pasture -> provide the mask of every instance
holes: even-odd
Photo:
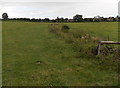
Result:
[[[118,85],[118,78],[117,67],[111,64],[112,62],[111,60],[98,59],[97,57],[91,58],[83,57],[77,58],[75,57],[75,53],[72,47],[72,45],[67,43],[62,39],[53,33],[49,33],[48,25],[52,23],[27,22],[11,22],[7,21],[2,23],[3,25],[3,51],[2,49],[3,55],[2,63],[3,65],[3,86],[35,86],[114,86]],[[99,37],[103,40],[108,40],[108,35],[110,40],[112,40],[117,41],[118,37],[117,22],[100,22],[96,23],[63,23],[69,25],[72,31],[80,30],[84,30],[85,32],[90,34],[93,36]],[[113,70],[114,67],[117,70]]]

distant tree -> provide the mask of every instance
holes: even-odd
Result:
[[[107,18],[104,18],[104,21],[107,22]]]
[[[35,22],[37,20],[34,18],[32,18],[31,21]]]
[[[68,18],[63,19],[66,21],[64,22],[68,22]]]
[[[57,17],[55,20],[57,21],[55,22],[65,22],[65,20],[62,16],[61,18]]]
[[[99,16],[94,16],[93,22],[94,21],[95,22],[99,22],[101,17],[98,15]]]
[[[56,22],[60,22],[60,18],[58,17],[54,20],[56,20]]]
[[[93,22],[93,18],[84,18],[84,22]]]
[[[43,19],[39,18],[39,22],[43,21],[41,20]]]
[[[8,19],[8,14],[7,13],[3,13],[2,16],[3,19],[6,20]]]
[[[74,21],[78,22],[82,22],[83,20],[82,15],[77,14],[77,16],[76,14],[73,18]]]
[[[60,19],[60,22],[65,22],[65,20],[62,16]]]
[[[48,18],[43,19],[44,22],[49,22],[51,20]]]
[[[120,17],[118,16],[116,16],[116,21],[120,21]]]
[[[102,17],[104,16],[100,17],[100,21],[104,21],[104,17]]]
[[[53,22],[57,22],[56,21],[55,19],[53,19],[49,21]]]
[[[115,21],[115,18],[114,17],[110,17],[106,19],[108,20],[106,21],[110,22]]]
[[[39,22],[39,19],[35,19],[35,22]]]

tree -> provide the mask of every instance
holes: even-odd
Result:
[[[84,22],[93,22],[93,18],[84,18]]]
[[[99,22],[101,17],[99,16],[95,16],[93,20],[95,22]]]
[[[60,22],[60,18],[58,17],[54,20],[56,20],[56,22]]]
[[[8,19],[8,14],[7,13],[3,13],[2,16],[3,19],[6,20]]]
[[[65,21],[63,17],[61,17],[60,20],[60,22],[64,22]]]
[[[73,17],[74,21],[78,22],[82,22],[83,20],[82,15],[76,14],[78,15],[76,15]]]
[[[45,18],[44,20],[43,18],[44,22],[49,22],[51,20],[49,18]]]
[[[66,21],[64,22],[68,22],[68,18],[63,19]]]

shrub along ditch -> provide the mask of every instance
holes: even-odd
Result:
[[[103,46],[101,51],[101,55],[98,56],[97,54],[98,52],[98,43],[101,39],[100,38],[91,36],[90,34],[82,30],[76,30],[74,31],[70,30],[70,27],[66,25],[62,24],[50,24],[49,27],[49,31],[54,33],[59,36],[59,37],[64,39],[65,41],[66,42],[70,44],[72,44],[72,46],[74,50],[75,53],[76,51],[76,53],[75,57],[78,58],[88,58],[88,59],[92,58],[92,59],[94,58],[98,60],[99,61],[98,65],[103,65],[103,64],[107,67],[105,68],[109,68],[109,67],[114,69],[117,70],[113,67],[115,66],[117,67],[120,57],[119,54],[120,53],[117,47],[115,50],[115,47],[112,45],[107,45],[107,46],[105,45]]]

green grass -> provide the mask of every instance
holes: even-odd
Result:
[[[96,64],[100,61],[98,59],[82,58],[75,58],[75,53],[71,45],[66,43],[65,41],[54,34],[49,32],[48,27],[48,23],[23,22],[3,22],[3,75],[3,86],[114,86],[118,84],[117,71],[109,70],[102,70],[103,66]],[[107,35],[110,35],[110,39],[113,40],[117,40],[117,23],[111,23],[65,23],[65,24],[69,25],[72,31],[78,30],[82,30],[86,31],[90,33],[94,36],[98,36],[104,39],[107,39]]]
[[[73,31],[78,30],[82,30],[87,32],[93,36],[95,36],[99,37],[103,40],[108,40],[108,36],[109,36],[109,40],[114,41],[118,41],[118,23],[116,22],[93,22],[95,23],[90,22],[92,23],[88,22],[86,23],[64,23],[66,24],[70,26],[70,27]]]

